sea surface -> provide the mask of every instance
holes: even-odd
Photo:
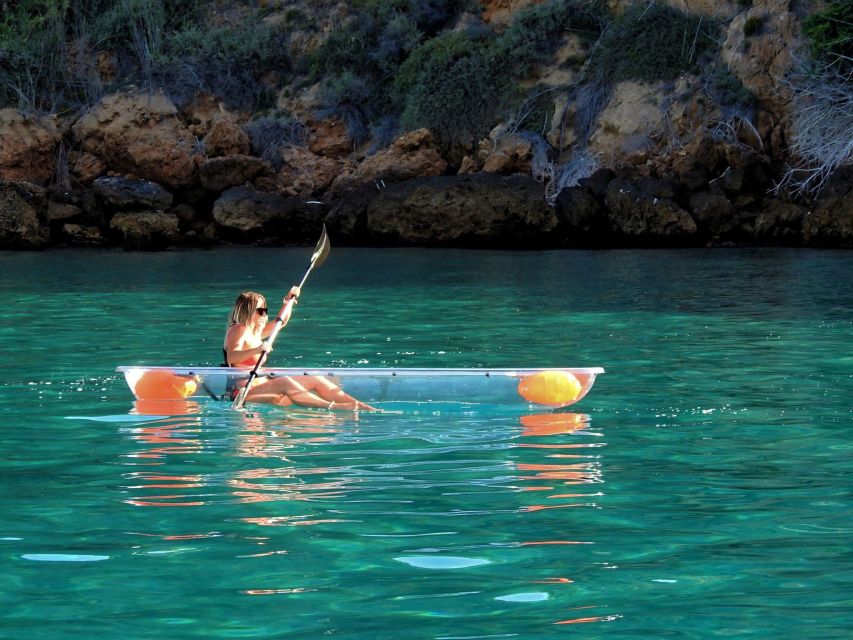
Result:
[[[476,639],[487,638],[847,639],[853,626],[853,252],[795,250],[567,251],[531,252],[333,249],[328,262],[310,276],[292,320],[280,336],[269,363],[279,366],[605,367],[587,398],[562,413],[429,410],[361,416],[262,407],[239,413],[211,400],[164,407],[136,403],[114,368],[120,364],[218,365],[229,306],[242,288],[268,293],[270,308],[305,271],[311,248],[136,253],[62,250],[42,253],[0,253],[0,425],[0,637],[11,639],[178,640],[196,638]]]

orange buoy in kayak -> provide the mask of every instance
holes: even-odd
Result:
[[[518,385],[518,393],[525,399],[533,403],[558,407],[565,406],[574,402],[580,397],[582,390],[582,385],[571,372],[553,370],[555,371],[542,371],[522,378]]]
[[[182,400],[193,394],[197,388],[197,383],[191,378],[174,374],[168,371],[146,371],[138,379],[132,390],[137,399],[142,400]]]

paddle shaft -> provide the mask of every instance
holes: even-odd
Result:
[[[303,277],[298,286],[301,289],[314,267],[324,262],[330,248],[326,231],[324,225],[322,233],[314,252],[310,263]],[[268,352],[264,352],[260,356],[250,374],[246,384],[237,395],[232,408],[242,409],[245,400],[252,383],[258,376],[258,370],[266,360]],[[292,297],[283,304],[277,315],[274,326],[266,340],[271,347],[274,341],[291,311],[296,299]]]

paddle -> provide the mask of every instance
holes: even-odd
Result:
[[[320,266],[328,257],[330,250],[330,245],[325,225],[323,225],[322,233],[313,253],[308,267],[299,285],[300,289],[304,284],[313,268]],[[236,397],[232,406],[233,409],[242,409],[251,384],[258,375],[258,370],[266,359],[267,354],[263,353],[250,373],[248,381]],[[284,323],[284,319],[295,302],[295,298],[291,298],[280,307],[274,326],[267,339],[271,347]]]

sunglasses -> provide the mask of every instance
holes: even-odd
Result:
[[[268,307],[259,307],[255,310],[260,316],[267,315],[268,311]]]

